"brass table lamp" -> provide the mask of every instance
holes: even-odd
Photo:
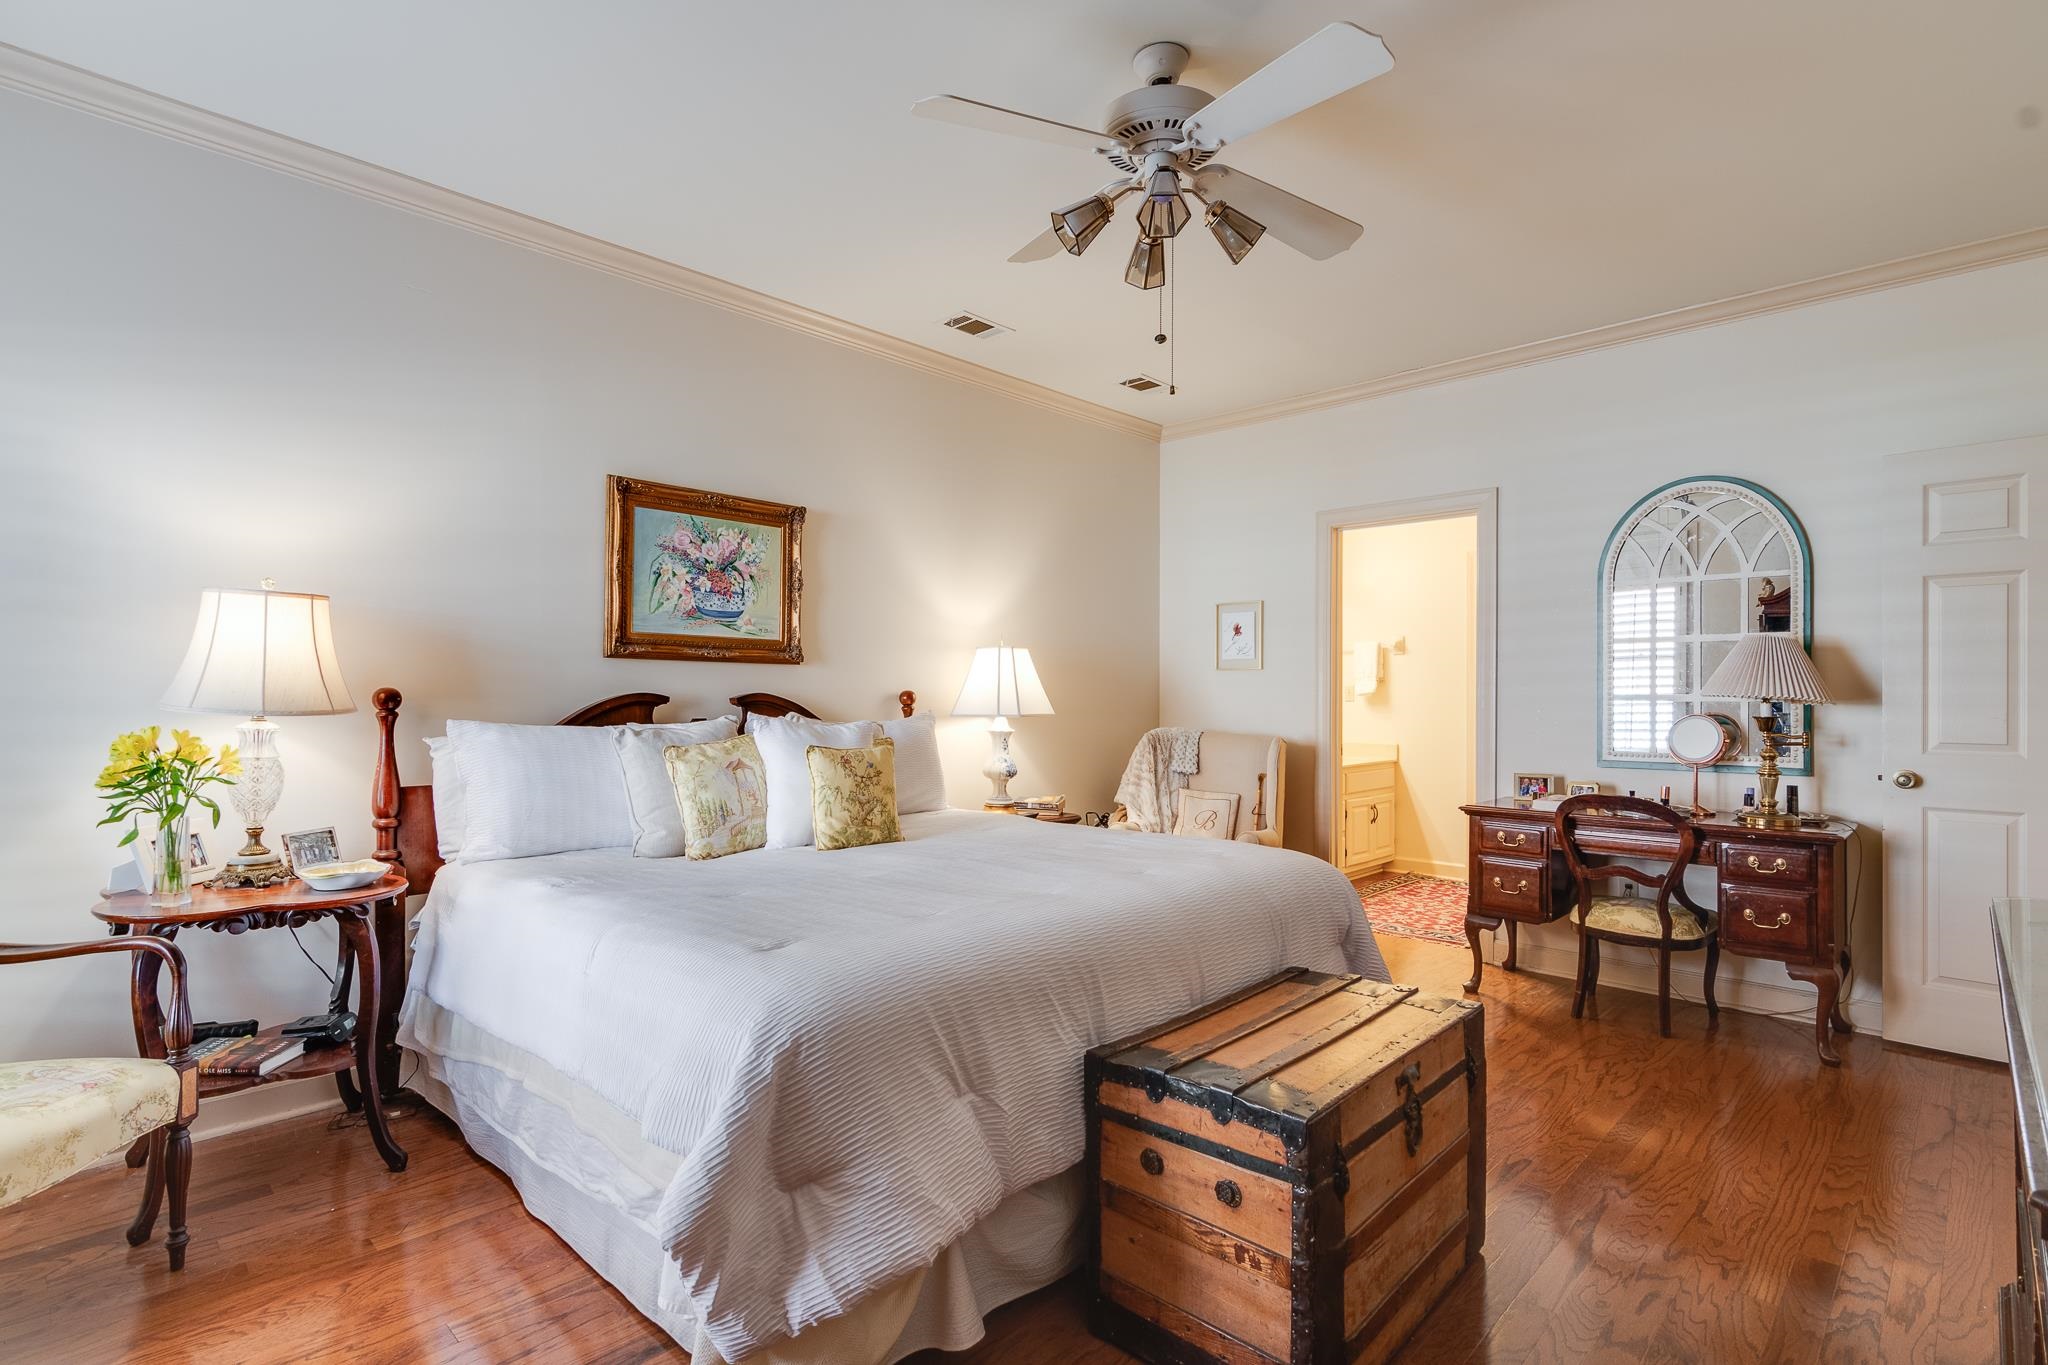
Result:
[[[1754,828],[1787,829],[1800,825],[1800,816],[1780,811],[1777,798],[1780,779],[1779,750],[1811,745],[1811,733],[1782,732],[1773,702],[1824,704],[1833,701],[1805,649],[1790,634],[1758,632],[1743,636],[1700,690],[1706,695],[1759,701],[1765,704],[1757,719],[1761,742],[1757,775],[1758,800],[1755,809],[1734,815],[1735,822]]]

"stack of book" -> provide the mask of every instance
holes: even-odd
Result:
[[[198,1059],[200,1073],[209,1075],[259,1077],[267,1075],[297,1059],[305,1050],[304,1040],[268,1033],[245,1037],[210,1039],[193,1045],[189,1055]]]
[[[1060,795],[1018,798],[1014,806],[1018,813],[1036,816],[1042,814],[1059,814],[1064,811],[1064,794]]]

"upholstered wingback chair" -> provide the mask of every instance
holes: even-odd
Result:
[[[159,958],[168,972],[170,998],[163,1039],[168,1059],[98,1058],[0,1063],[0,1209],[20,1201],[147,1137],[148,1167],[142,1205],[126,1236],[137,1247],[150,1237],[167,1187],[170,1206],[169,1258],[171,1270],[182,1270],[188,1240],[185,1209],[192,1147],[188,1127],[197,1110],[197,1066],[188,1058],[191,1028],[184,956],[174,944],[162,938],[138,935],[59,945],[0,945],[0,966],[105,953],[149,953]]]
[[[1240,797],[1235,838],[1276,848],[1282,844],[1286,743],[1279,737],[1204,730],[1200,746],[1199,770],[1188,779],[1187,787],[1208,792],[1235,793]],[[1129,827],[1121,806],[1112,817],[1111,826]]]

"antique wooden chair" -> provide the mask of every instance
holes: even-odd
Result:
[[[1652,949],[1658,960],[1659,1034],[1670,1037],[1670,962],[1672,952],[1705,950],[1704,1001],[1711,1021],[1719,1015],[1714,991],[1720,949],[1716,916],[1690,899],[1682,880],[1695,852],[1697,835],[1688,816],[1660,803],[1633,797],[1586,795],[1567,799],[1556,809],[1561,846],[1576,888],[1580,959],[1571,1017],[1582,1018],[1585,1005],[1597,995],[1601,942]],[[1670,859],[1668,867],[1657,871],[1615,861],[1593,863],[1577,844],[1577,826],[1587,818],[1605,818],[1603,833],[1611,843],[1617,821],[1641,823],[1645,855],[1656,860]],[[1657,889],[1653,900],[1602,894],[1600,885],[1619,880]]]
[[[26,1198],[147,1137],[149,1158],[142,1206],[127,1232],[129,1244],[139,1246],[150,1237],[167,1186],[170,1206],[169,1260],[172,1271],[182,1270],[187,1242],[186,1207],[191,1155],[189,1125],[197,1110],[198,1076],[188,1053],[192,1030],[184,956],[174,944],[162,938],[138,935],[59,945],[0,945],[0,966],[113,952],[154,954],[168,970],[170,999],[163,1036],[167,1058],[96,1058],[0,1063],[0,1209]]]

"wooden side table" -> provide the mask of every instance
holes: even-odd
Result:
[[[310,1051],[263,1077],[200,1075],[201,1099],[282,1081],[334,1074],[347,1107],[364,1112],[373,1142],[390,1171],[403,1172],[409,1158],[389,1133],[382,1104],[396,1093],[395,1002],[386,1000],[383,959],[390,950],[402,951],[402,935],[396,928],[408,883],[395,873],[359,889],[323,893],[296,879],[278,887],[227,890],[195,889],[190,906],[175,909],[151,906],[145,894],[126,894],[101,900],[91,911],[116,934],[150,934],[173,940],[180,929],[203,929],[235,935],[258,929],[299,926],[327,918],[335,918],[358,977],[359,1001],[353,1046]],[[162,1014],[157,992],[158,963],[154,955],[138,954],[133,968],[133,1012],[138,1047],[143,1056],[163,1057]],[[346,1074],[352,1067],[356,1073],[353,1085]]]

